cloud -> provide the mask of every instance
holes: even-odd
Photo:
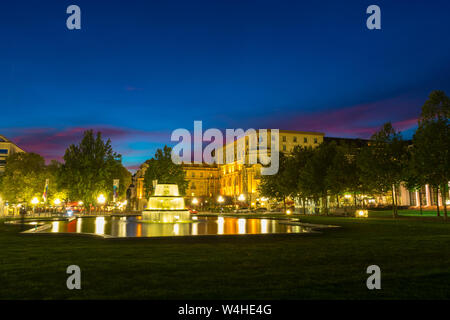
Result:
[[[92,128],[96,132],[101,132],[103,137],[111,139],[114,150],[124,155],[125,164],[127,156],[134,157],[138,156],[143,157],[150,157],[154,151],[150,146],[150,149],[136,150],[127,146],[137,141],[144,141],[147,143],[170,143],[170,133],[162,131],[143,131],[125,128],[109,126],[87,126],[85,127],[71,127],[59,129],[55,128],[16,128],[7,130],[8,138],[27,152],[34,152],[43,156],[47,161],[54,160],[62,161],[66,149],[69,145],[78,143],[82,138],[83,132]]]
[[[305,113],[293,113],[288,115],[274,116],[267,123],[268,127],[293,130],[324,132],[327,136],[349,137],[368,138],[381,127],[383,123],[390,121],[397,130],[404,131],[409,130],[417,125],[417,120],[420,114],[420,107],[424,102],[417,99],[412,99],[401,97],[364,104],[351,106],[333,110],[323,110],[315,112]]]

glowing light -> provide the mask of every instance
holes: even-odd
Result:
[[[450,200],[446,200],[446,204],[449,205],[450,205]]]
[[[61,200],[58,198],[53,201],[54,205],[60,205],[61,204]]]
[[[59,228],[59,221],[56,221],[52,222],[52,232],[58,232]]]
[[[174,224],[173,228],[173,232],[175,235],[179,235],[179,224]]]
[[[95,221],[95,233],[98,234],[102,235],[104,234],[105,226],[105,218],[103,217],[97,217]]]
[[[197,198],[193,198],[192,203],[192,204],[197,205],[198,203],[198,199]]]
[[[223,197],[221,196],[219,196],[217,201],[220,203],[223,203],[225,201]]]
[[[197,216],[193,216],[192,219],[193,220],[198,220],[198,217]]]
[[[365,218],[369,217],[368,216],[368,210],[357,210],[355,214],[356,217]]]
[[[78,204],[80,206],[84,205],[83,204],[83,201],[79,201]]]
[[[218,217],[217,224],[218,222],[218,234],[224,234],[224,218],[222,217]]]
[[[266,219],[262,219],[260,220],[261,226],[261,233],[268,233],[268,220]]]
[[[245,234],[246,232],[246,220],[244,219],[238,219],[238,233],[241,234]]]
[[[289,215],[292,213],[291,210],[287,209],[289,210],[286,210],[286,214]]]
[[[39,203],[39,201],[37,197],[34,197],[31,201],[32,204],[35,205]]]
[[[239,201],[245,201],[245,197],[244,194],[240,194],[238,198]]]
[[[97,199],[97,202],[100,204],[104,204],[106,201],[106,199],[104,195],[102,194],[100,194]]]
[[[351,195],[350,194],[346,194],[345,193],[344,198],[349,199],[351,198]]]
[[[262,202],[266,202],[268,199],[269,198],[263,197],[261,199]]]

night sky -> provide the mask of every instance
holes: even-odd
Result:
[[[316,1],[312,4],[300,1],[224,0],[141,1],[59,0],[55,1],[3,1],[0,10],[0,132],[26,150],[39,153],[49,159],[61,159],[68,144],[77,142],[85,129],[93,128],[101,131],[112,140],[114,148],[123,155],[125,165],[132,169],[153,155],[156,148],[170,143],[170,133],[179,127],[193,130],[193,120],[203,120],[203,128],[273,128],[324,132],[329,136],[368,138],[383,122],[390,121],[409,138],[416,125],[420,109],[431,90],[440,89],[450,94],[450,1],[391,0],[387,1]],[[73,31],[66,29],[66,7],[73,3],[81,7],[82,29]],[[366,7],[374,3],[381,7],[382,30],[366,29]]]

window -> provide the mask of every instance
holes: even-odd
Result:
[[[196,187],[194,182],[193,181],[191,184],[191,189],[194,189],[195,191]]]
[[[283,145],[283,151],[286,151],[286,145]]]
[[[314,138],[314,143],[317,144],[318,142],[317,138]]]
[[[193,177],[195,177],[195,173],[193,171],[191,175]]]
[[[282,141],[285,142],[286,142],[286,136],[282,136]]]
[[[6,164],[6,160],[0,159],[0,165],[5,165]]]
[[[0,149],[0,154],[8,154],[8,149]]]
[[[304,138],[304,143],[307,143],[308,141],[308,140],[305,136]]]
[[[200,175],[200,177],[203,177],[203,172],[201,172]]]
[[[293,138],[293,142],[297,142],[297,137],[295,135]]]

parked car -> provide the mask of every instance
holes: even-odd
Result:
[[[189,209],[189,213],[192,214],[196,214],[199,212],[197,210],[193,209]]]

